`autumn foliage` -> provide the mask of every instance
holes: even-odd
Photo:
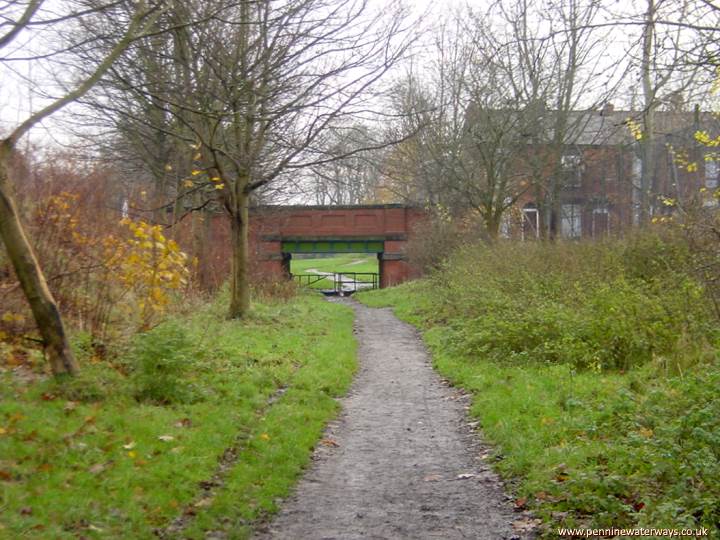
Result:
[[[189,286],[191,262],[177,242],[168,238],[162,226],[138,218],[122,217],[120,210],[110,209],[102,198],[110,187],[106,177],[95,171],[82,176],[64,170],[50,169],[42,181],[29,182],[31,188],[23,205],[38,258],[43,262],[49,285],[63,314],[67,317],[72,328],[89,333],[100,342],[116,335],[149,328],[158,322],[171,305],[173,298]],[[0,252],[0,289],[4,298],[0,310],[0,338],[22,335],[32,335],[32,320],[8,262]]]

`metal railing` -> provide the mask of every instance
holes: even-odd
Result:
[[[292,280],[298,281],[299,286],[310,286],[315,283],[325,280],[328,276],[324,275],[312,274],[290,274]]]
[[[291,274],[291,279],[297,281],[300,286],[305,286],[309,287],[317,283],[327,280],[332,282],[332,288],[328,289],[319,288],[324,292],[328,292],[336,294],[351,294],[360,290],[379,289],[379,274],[366,272],[329,272],[325,274]]]

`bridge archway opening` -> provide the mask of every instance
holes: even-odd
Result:
[[[326,294],[351,294],[358,291],[379,288],[381,282],[382,262],[384,239],[315,239],[311,240],[295,239],[282,242],[282,261],[284,273],[303,286],[322,291]]]

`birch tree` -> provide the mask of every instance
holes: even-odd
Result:
[[[639,194],[637,218],[637,224],[645,227],[650,221],[655,208],[657,163],[663,142],[657,140],[656,113],[660,107],[670,102],[675,106],[682,107],[682,101],[688,97],[686,93],[692,90],[703,65],[693,59],[694,51],[688,49],[688,41],[697,43],[698,29],[693,27],[692,20],[700,17],[706,20],[710,14],[714,20],[718,21],[716,10],[707,2],[709,8],[698,13],[689,2],[668,2],[664,0],[646,0],[644,12],[641,17],[641,34],[634,51],[630,51],[635,58],[641,84],[641,106],[640,125],[642,133],[639,139],[639,154],[641,166],[639,185],[633,185],[633,190]],[[692,19],[687,15],[693,13]]]

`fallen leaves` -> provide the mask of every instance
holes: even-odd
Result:
[[[77,402],[73,401],[68,401],[63,408],[64,412],[68,414],[72,412],[77,408],[78,404]]]
[[[330,438],[325,438],[320,441],[320,442],[323,446],[332,447],[339,447],[340,445],[334,440]]]
[[[561,483],[567,481],[570,477],[569,473],[566,470],[566,466],[563,462],[555,467],[555,476],[554,481],[557,483]]]
[[[212,497],[206,497],[199,500],[193,504],[194,507],[199,508],[205,508],[211,506],[213,499]]]
[[[160,435],[159,437],[158,435],[158,440],[165,442],[169,442],[174,440],[175,438],[174,436],[170,435]]]
[[[88,472],[94,475],[97,475],[103,472],[109,468],[113,463],[113,461],[109,461],[105,463],[100,463],[93,465],[89,467]]]
[[[187,428],[192,427],[192,422],[189,418],[185,417],[177,421],[174,425],[175,427],[182,428]]]
[[[512,526],[516,532],[521,533],[531,532],[538,528],[542,522],[539,518],[523,518],[515,521]]]

